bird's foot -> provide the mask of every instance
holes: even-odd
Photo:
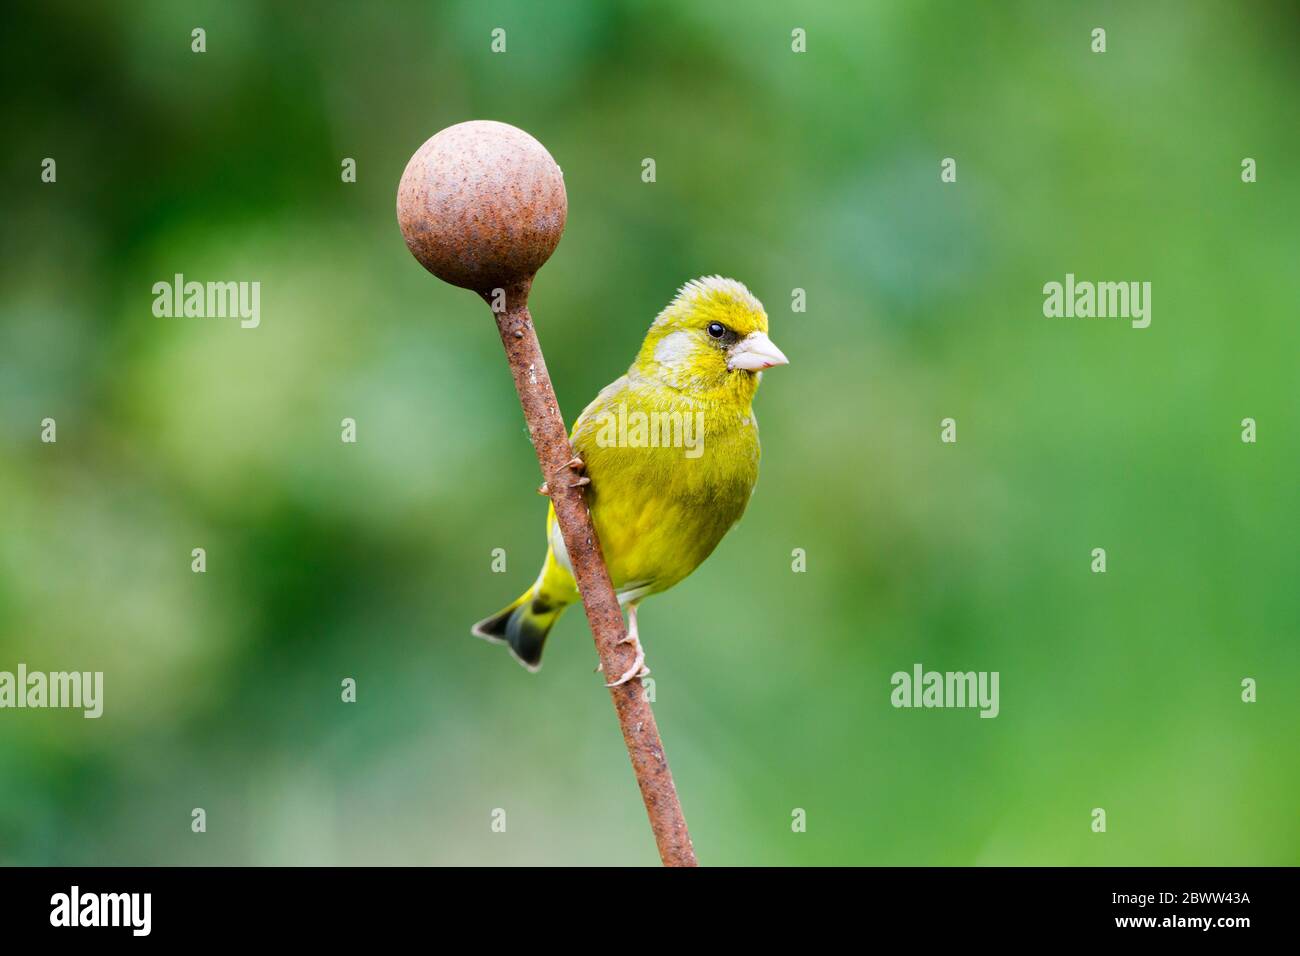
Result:
[[[589,476],[580,473],[585,470],[585,464],[579,456],[575,455],[571,460],[566,463],[566,467],[580,475],[575,481],[571,483],[570,487],[582,487],[590,484],[591,480]]]
[[[645,665],[645,655],[641,644],[635,632],[631,632],[619,643],[632,645],[635,655],[633,663],[617,680],[606,684],[607,687],[613,687],[620,686],[634,679],[638,679],[647,676],[651,673],[649,668]]]
[[[581,473],[585,468],[585,464],[581,458],[576,455],[567,462],[565,467],[577,473]],[[589,476],[581,475],[577,479],[570,484],[569,487],[582,487],[590,484],[591,480]],[[541,486],[537,489],[539,495],[550,496],[549,482],[543,482]]]

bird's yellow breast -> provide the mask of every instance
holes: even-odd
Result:
[[[615,588],[625,601],[667,589],[687,576],[707,558],[731,526],[742,516],[757,479],[760,450],[757,426],[747,394],[719,393],[695,397],[650,381],[625,376],[604,389],[580,417],[573,430],[573,444],[591,480],[586,492],[593,520]]]

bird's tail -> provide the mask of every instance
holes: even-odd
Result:
[[[474,625],[471,631],[474,635],[493,642],[507,644],[513,656],[531,672],[540,669],[542,651],[547,635],[567,605],[550,599],[535,585],[520,597],[502,610]]]

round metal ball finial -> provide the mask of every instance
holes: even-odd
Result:
[[[567,217],[567,199],[561,170],[544,146],[525,131],[496,121],[471,121],[445,128],[426,141],[413,155],[402,176],[397,193],[397,220],[411,254],[430,272],[451,284],[484,293],[530,279],[550,257],[561,237]]]

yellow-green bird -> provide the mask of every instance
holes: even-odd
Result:
[[[648,673],[637,632],[637,606],[646,596],[664,591],[688,576],[705,560],[746,509],[757,479],[760,451],[758,429],[751,403],[764,369],[789,362],[768,337],[768,319],[762,305],[741,282],[714,275],[688,282],[654,321],[627,375],[605,387],[577,419],[570,438],[577,456],[575,466],[585,469],[587,502],[620,605],[628,609],[628,639],[636,652],[635,664],[609,685],[614,686]],[[547,517],[548,555],[534,584],[512,604],[472,627],[474,635],[506,645],[525,668],[538,670],[546,636],[566,606],[581,600],[552,506]]]

